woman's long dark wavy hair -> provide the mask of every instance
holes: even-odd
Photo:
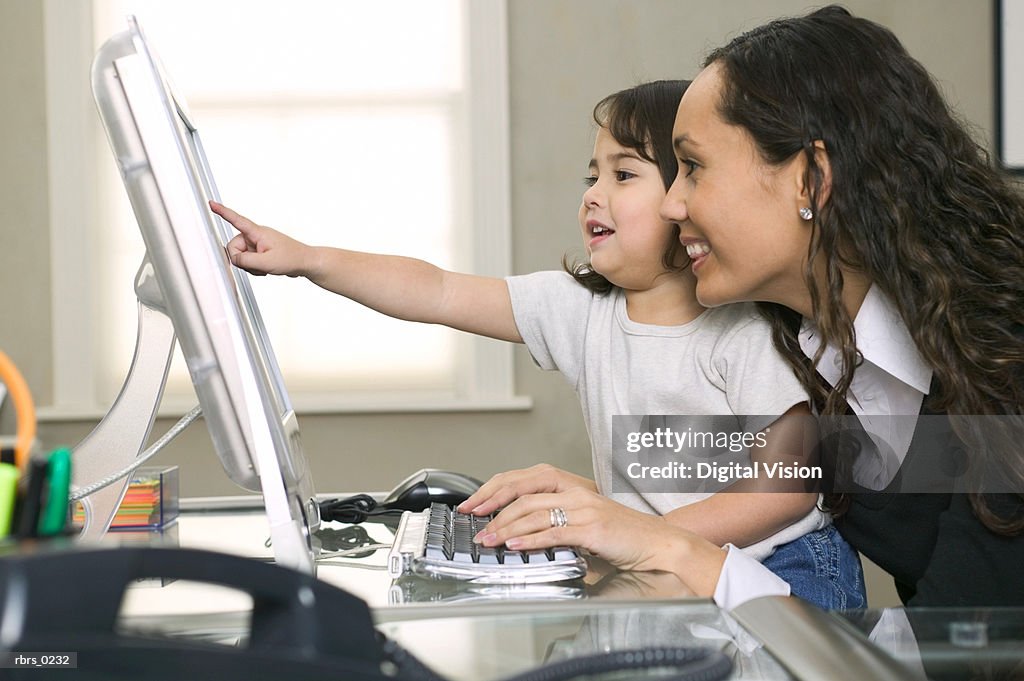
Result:
[[[991,166],[987,155],[950,110],[928,73],[886,28],[831,5],[803,17],[774,21],[740,36],[708,56],[705,63],[721,66],[724,86],[718,111],[725,121],[748,130],[766,163],[777,165],[804,154],[814,214],[805,280],[811,295],[813,317],[824,340],[840,350],[843,377],[831,391],[814,374],[820,354],[808,362],[797,340],[799,315],[777,304],[759,304],[772,325],[774,342],[826,414],[843,414],[854,371],[860,361],[852,320],[842,303],[843,269],[862,273],[894,302],[922,356],[933,369],[936,388],[928,397],[928,407],[947,412],[979,470],[998,470],[1019,496],[1024,487],[1024,467],[1019,426],[1012,446],[994,446],[972,415],[1021,416],[1024,395],[1024,202],[1010,180]],[[983,493],[970,496],[977,517],[993,531],[1014,535],[1024,530],[1024,518],[995,515]],[[823,186],[823,170],[815,160],[815,142],[823,142],[831,174],[830,187]],[[817,284],[810,265],[820,255],[826,264],[823,287]],[[1019,417],[985,422],[1020,423]]]
[[[640,156],[658,167],[666,190],[670,187],[678,171],[678,165],[672,143],[672,130],[679,103],[690,82],[685,80],[660,80],[640,84],[605,97],[594,107],[592,115],[596,125],[606,129],[621,146],[637,152]],[[613,284],[592,269],[589,263],[571,262],[566,255],[562,260],[563,268],[581,284],[594,293],[605,294],[613,288]],[[683,269],[689,266],[689,260],[681,267],[674,263],[681,248],[677,230],[669,237],[663,262],[669,271]]]

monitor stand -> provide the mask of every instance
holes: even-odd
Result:
[[[143,260],[135,279],[135,290],[138,301],[138,329],[135,353],[127,376],[119,394],[108,412],[92,432],[73,449],[73,487],[81,489],[125,468],[142,452],[151,431],[167,378],[175,342],[173,326],[165,310],[164,300],[147,255]],[[85,514],[85,523],[79,538],[83,540],[98,540],[106,533],[127,490],[131,476],[123,478],[81,499]]]

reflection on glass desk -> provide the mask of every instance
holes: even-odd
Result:
[[[708,602],[662,603],[645,605],[607,603],[601,607],[594,601],[561,609],[534,613],[495,614],[385,622],[377,626],[382,632],[398,641],[435,670],[454,680],[499,679],[549,663],[595,653],[635,648],[664,646],[707,647],[724,652],[734,663],[733,679],[793,679],[782,666],[731,618]],[[632,674],[625,678],[649,678],[643,675]]]
[[[938,680],[951,679],[1024,679],[1024,608],[969,609],[963,608],[921,609],[873,609],[840,613],[843,618],[884,650],[923,678]]]
[[[594,561],[586,579],[536,587],[485,587],[409,577],[393,582],[386,571],[387,550],[360,548],[368,544],[389,546],[395,526],[375,521],[353,532],[338,524],[326,523],[320,537],[324,552],[350,550],[349,554],[320,560],[317,577],[368,602],[378,628],[451,679],[498,679],[545,663],[594,652],[656,646],[709,646],[730,656],[735,666],[734,679],[915,679],[1024,679],[1024,609],[979,611],[943,610],[904,610],[825,613],[795,599],[760,599],[724,614],[709,600],[692,597],[671,574],[618,572]],[[247,594],[179,580],[158,588],[131,588],[122,605],[121,623],[125,630],[236,644],[246,640],[252,603]],[[271,560],[266,522],[261,512],[183,512],[178,521],[176,538],[182,547],[206,549]]]
[[[496,681],[547,664],[595,653],[650,647],[701,647],[723,652],[733,662],[732,679],[765,679],[787,681],[794,679],[774,657],[730,617],[708,602],[653,603],[581,601],[529,612],[519,607],[506,609],[502,603],[486,609],[474,608],[471,615],[457,606],[433,606],[431,616],[419,609],[411,619],[380,619],[381,611],[375,611],[377,629],[404,647],[439,674],[452,681]],[[121,631],[188,639],[240,647],[247,645],[247,625],[244,619],[231,620],[212,615],[189,618],[162,618],[155,621],[126,617],[121,624]],[[614,678],[665,678],[657,672],[637,673]],[[408,611],[391,608],[392,617]]]
[[[450,679],[498,679],[547,663],[596,652],[655,646],[702,646],[725,652],[735,664],[734,678],[792,679],[757,641],[707,599],[693,599],[672,574],[620,573],[596,561],[587,579],[548,585],[491,588],[456,584],[450,581],[407,578],[392,582],[386,571],[387,550],[363,551],[352,545],[352,536],[340,524],[326,523],[320,537],[324,552],[357,548],[354,554],[319,561],[317,578],[364,598],[371,606],[378,628]],[[125,631],[237,645],[245,643],[252,601],[243,593],[179,580],[159,589],[130,589],[122,606],[120,627]],[[209,549],[269,560],[272,554],[266,543],[265,521],[259,512],[182,512],[177,535],[182,547]],[[364,523],[359,541],[371,544],[390,544],[393,529],[386,523]]]
[[[354,527],[326,521],[317,535],[325,557],[318,561],[317,578],[359,596],[376,610],[400,606],[405,609],[441,603],[469,605],[495,601],[559,601],[584,599],[621,600],[655,599],[673,600],[692,596],[675,576],[665,573],[621,573],[598,559],[589,558],[590,570],[585,579],[538,585],[476,585],[448,580],[431,580],[411,576],[392,581],[386,570],[388,548],[360,550],[363,545],[390,546],[398,519],[394,523],[368,522]],[[176,543],[182,547],[211,550],[270,561],[272,557],[264,515],[258,512],[238,511],[195,512],[183,511],[177,522]],[[162,604],[156,604],[154,594],[145,594],[145,603],[138,606],[150,612],[158,605],[169,609],[169,614],[185,611],[192,600],[187,590],[170,585]],[[222,612],[232,605],[232,593],[215,599],[205,594],[194,605],[203,610]],[[125,612],[135,612],[136,594],[129,592]],[[349,556],[330,556],[341,550],[349,550]],[[109,541],[122,541],[120,537],[112,535]],[[167,546],[167,538],[158,542]]]

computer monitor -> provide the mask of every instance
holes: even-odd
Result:
[[[315,564],[312,533],[319,526],[319,514],[309,470],[302,451],[297,422],[246,273],[231,266],[224,247],[232,234],[228,226],[210,211],[207,201],[220,199],[194,122],[182,97],[176,93],[134,17],[128,17],[128,30],[111,38],[98,51],[92,66],[92,90],[147,250],[146,255],[160,290],[163,311],[170,319],[179,342],[216,451],[229,477],[243,488],[262,492],[277,563],[312,572]]]

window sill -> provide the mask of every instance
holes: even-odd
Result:
[[[516,412],[529,411],[534,407],[530,396],[517,396],[482,398],[457,397],[449,394],[433,395],[395,393],[391,395],[383,394],[357,395],[292,395],[292,404],[298,416],[316,415],[435,413],[488,412]],[[105,416],[109,407],[90,406],[56,405],[37,408],[37,418],[40,423],[51,423],[81,421],[98,421]],[[158,410],[158,418],[179,418],[195,405],[197,401],[177,398],[163,400]]]

